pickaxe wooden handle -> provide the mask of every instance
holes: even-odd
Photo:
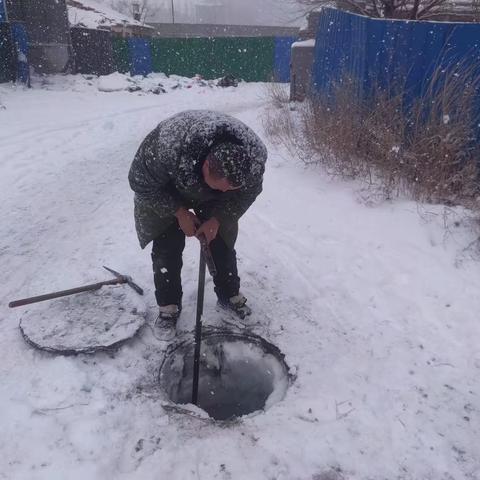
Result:
[[[106,267],[103,267],[115,274],[117,278],[105,281],[83,286],[66,290],[42,295],[13,301],[9,303],[9,307],[12,308],[18,307],[53,299],[89,291],[95,291],[107,285],[129,284],[135,291],[141,295],[143,295],[143,291],[139,286],[134,283],[130,277],[122,275]]]

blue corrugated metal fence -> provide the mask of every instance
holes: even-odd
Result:
[[[153,71],[152,62],[152,56],[151,49],[149,41],[141,38],[129,38],[128,43],[130,52],[131,64],[131,75],[147,75]]]
[[[27,31],[24,25],[20,23],[12,23],[12,31],[13,39],[15,47],[16,54],[17,68],[17,79],[23,83],[29,84],[30,78],[29,72],[28,55],[28,38]]]
[[[294,37],[276,37],[275,40],[275,47],[274,70],[274,77],[276,81],[281,82],[288,83],[290,79],[291,49],[294,42],[298,39]]]
[[[384,88],[401,85],[406,92],[414,98],[422,94],[434,70],[438,67],[451,67],[463,61],[466,67],[480,65],[480,24],[469,24],[375,19],[364,17],[333,9],[323,9],[316,41],[315,62],[313,73],[313,84],[317,92],[328,92],[333,85],[348,77],[358,80],[367,94],[373,88]]]
[[[0,0],[0,22],[5,22],[7,21],[6,16],[5,0]]]

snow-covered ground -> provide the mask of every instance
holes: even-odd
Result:
[[[0,329],[0,479],[106,479],[391,480],[480,480],[480,266],[464,249],[474,238],[467,226],[443,215],[443,208],[400,201],[373,206],[362,200],[358,185],[330,180],[317,169],[307,169],[266,139],[270,152],[264,192],[242,220],[238,251],[244,290],[254,311],[252,329],[280,347],[297,378],[284,400],[265,412],[227,426],[162,408],[167,401],[155,382],[166,344],[158,340],[151,326],[155,313],[149,250],[139,250],[133,224],[132,194],[126,181],[130,162],[143,137],[162,119],[186,108],[209,108],[231,113],[255,129],[263,138],[262,117],[266,104],[261,84],[241,84],[239,88],[221,89],[198,85],[161,94],[98,91],[97,82],[58,77],[40,89],[38,81],[32,90],[0,85],[0,151],[0,261],[2,270]],[[18,328],[19,317],[29,309],[7,310],[8,300],[106,279],[102,264],[131,275],[145,290],[150,322],[138,338],[114,354],[57,358],[34,350],[23,341]],[[186,248],[184,273],[185,307],[181,321],[184,329],[193,327],[199,245],[192,239]],[[205,323],[220,321],[209,279],[205,313]],[[61,314],[52,301],[52,316]],[[451,224],[447,235],[443,222]]]

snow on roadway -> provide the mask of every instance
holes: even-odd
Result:
[[[143,137],[162,119],[187,108],[211,108],[233,114],[255,129],[265,139],[261,121],[266,106],[262,84],[243,84],[237,89],[216,89],[197,85],[161,95],[122,92],[104,93],[80,78],[56,78],[49,87],[28,90],[0,85],[0,98],[6,109],[0,111],[0,260],[2,269],[0,331],[0,479],[117,479],[384,480],[480,480],[480,266],[463,250],[474,238],[462,222],[445,233],[443,208],[417,205],[405,200],[369,206],[359,200],[359,185],[329,180],[319,169],[307,169],[266,140],[270,151],[264,192],[242,221],[238,249],[243,287],[255,312],[253,329],[280,347],[297,377],[284,400],[265,413],[248,417],[228,427],[162,409],[165,398],[155,382],[165,346],[147,326],[140,337],[111,355],[56,357],[37,352],[24,343],[18,329],[19,316],[29,310],[9,311],[5,304],[10,300],[105,279],[102,264],[131,275],[145,289],[151,324],[155,314],[149,250],[139,250],[133,226],[132,195],[126,180],[130,162]],[[185,307],[181,322],[185,330],[193,325],[198,247],[192,239],[186,249],[184,273]],[[206,323],[219,321],[209,280],[205,316]],[[52,315],[61,315],[52,302]]]

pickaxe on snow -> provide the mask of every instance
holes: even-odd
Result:
[[[143,289],[133,282],[132,277],[124,275],[109,268],[104,266],[105,269],[113,274],[116,278],[109,280],[62,291],[42,295],[23,299],[10,302],[8,307],[12,308],[26,305],[71,295],[84,292],[97,290],[104,286],[108,285],[127,284],[136,291],[139,295],[143,295]]]

